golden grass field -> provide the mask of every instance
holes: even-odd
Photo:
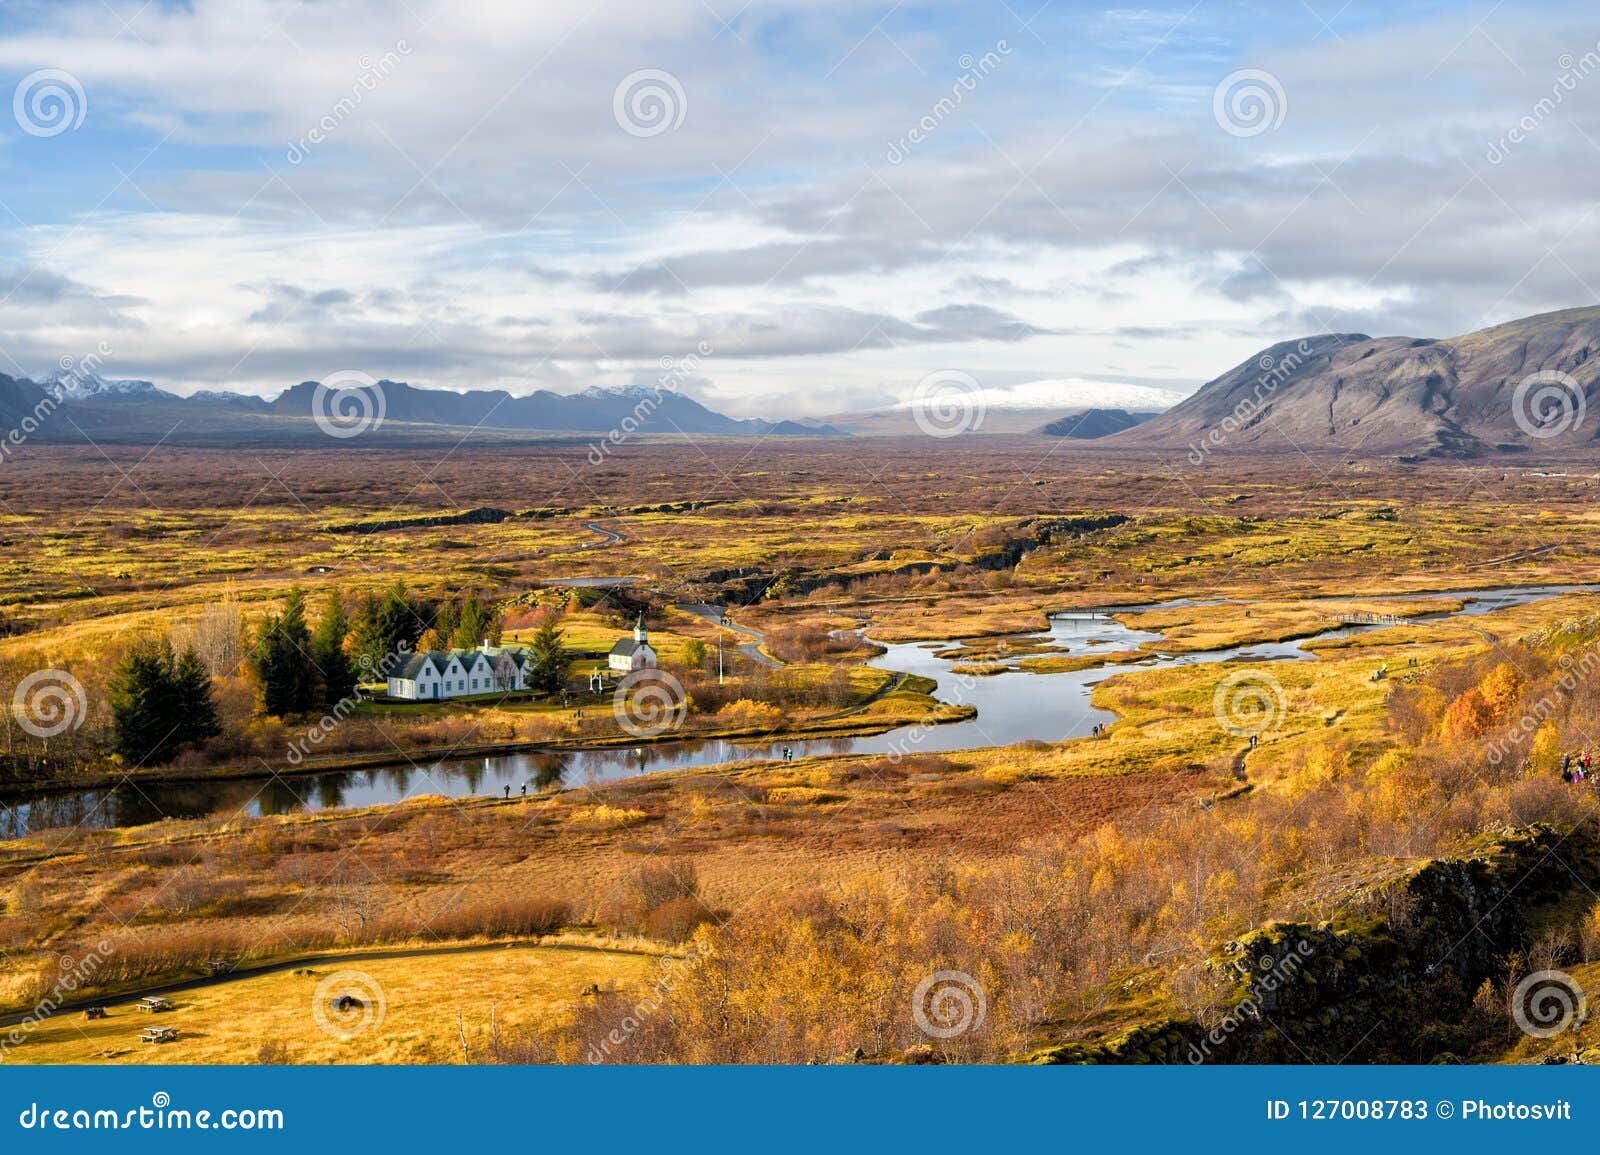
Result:
[[[445,1063],[461,1061],[463,1033],[470,1051],[487,1047],[492,1024],[508,1030],[564,1017],[590,986],[634,992],[647,988],[660,972],[656,956],[646,952],[557,945],[494,945],[462,952],[328,960],[170,995],[174,1010],[155,1014],[140,1012],[128,1003],[111,1003],[104,1019],[88,1020],[80,1014],[64,1013],[36,1026],[5,1057],[11,1063],[137,1063],[234,1064],[272,1061],[306,1064],[351,1063]],[[364,1009],[342,1013],[330,1006],[317,1018],[317,991],[358,992]],[[172,1043],[146,1044],[137,1035],[149,1026],[176,1027],[180,1037]]]
[[[1194,967],[1215,944],[1284,909],[1327,917],[1372,880],[1533,815],[1567,814],[1544,768],[1506,782],[1457,731],[1428,730],[1508,653],[1526,669],[1494,706],[1503,713],[1550,678],[1549,656],[1527,641],[1600,612],[1600,597],[1579,591],[1477,616],[1417,620],[1462,609],[1461,591],[1493,586],[1583,582],[1596,577],[1594,485],[1582,479],[1373,464],[1214,471],[1177,480],[1085,454],[1027,462],[999,439],[930,465],[892,444],[722,457],[705,494],[683,492],[688,458],[621,455],[572,485],[573,449],[473,453],[397,504],[367,497],[355,463],[294,453],[295,494],[257,482],[252,465],[157,453],[138,465],[140,487],[74,506],[65,486],[31,499],[22,468],[3,475],[1,689],[42,665],[81,671],[90,707],[84,732],[32,756],[31,772],[87,782],[125,773],[96,755],[91,736],[105,731],[104,667],[132,637],[185,629],[220,601],[237,605],[247,627],[290,589],[381,590],[397,578],[430,597],[478,588],[513,613],[559,609],[581,679],[645,607],[661,658],[703,696],[674,735],[841,734],[959,718],[944,691],[861,665],[877,643],[943,641],[963,672],[1056,674],[1115,662],[1136,666],[1094,686],[1093,703],[1118,715],[1104,737],[889,758],[848,754],[702,768],[507,800],[416,797],[402,805],[256,818],[194,819],[106,831],[44,830],[0,846],[0,1008],[26,1011],[58,954],[109,934],[123,953],[126,989],[192,976],[208,956],[255,962],[299,951],[381,950],[462,909],[491,911],[513,894],[561,904],[570,924],[671,949],[704,924],[751,976],[763,959],[824,949],[836,923],[805,904],[887,903],[879,925],[897,927],[922,879],[952,877],[929,901],[959,926],[923,952],[931,963],[1010,901],[1056,919],[1066,906],[976,893],[1047,855],[1065,855],[1053,881],[1003,884],[1031,894],[1086,888],[1107,921],[1052,941],[1030,922],[972,966],[1012,957],[1036,972],[988,1058],[1010,1053],[1048,1020],[1058,1036],[1106,1025],[1109,1007],[1189,1007]],[[281,1041],[292,1061],[457,1061],[456,1011],[482,1030],[490,1001],[507,1030],[532,1031],[587,1013],[571,988],[642,977],[636,956],[538,950],[374,962],[392,999],[382,1033],[342,1046],[306,1021],[302,976],[272,975],[194,992],[184,1044],[154,1048],[161,1061],[248,1061],[260,1044]],[[319,757],[323,766],[623,740],[604,701],[362,705]],[[261,717],[243,675],[216,681],[240,745],[184,766],[195,777],[267,768],[300,722]],[[1064,657],[1046,635],[1050,610],[1136,606],[1177,596],[1201,604],[1116,611],[1122,624],[1162,636],[1135,649]],[[1347,619],[1384,628],[1310,643],[1315,660],[1136,668],[1144,658],[1304,639]],[[1218,684],[1233,675],[1267,679],[1276,707],[1252,745],[1218,721]],[[28,1046],[53,1061],[102,1058],[124,1027],[54,1022]],[[1165,895],[1127,900],[1130,850],[1159,827],[1165,846],[1193,838],[1191,876],[1157,854],[1148,885]],[[771,1056],[832,1059],[866,1011],[816,1016],[812,1039]],[[737,653],[748,640],[677,606],[722,603],[786,665],[768,672]],[[353,534],[343,527],[487,507],[531,516]],[[1140,1002],[1104,997],[1119,982],[1153,973],[1138,951],[1181,960]],[[577,595],[548,578],[636,574],[626,594]],[[90,495],[106,468],[63,457],[47,464]],[[734,690],[690,659],[720,635]],[[678,1039],[663,1056],[734,1062],[761,1049],[696,1052]],[[800,944],[775,920],[788,903],[814,932]],[[1580,744],[1585,705],[1576,700],[1557,743]],[[1219,861],[1206,838],[1256,851],[1250,862]],[[1080,532],[1074,520],[1109,514],[1127,519]],[[891,948],[854,944],[869,969]],[[777,1022],[788,1012],[763,1003],[750,1019]],[[608,546],[585,523],[624,535]],[[379,452],[360,468],[406,460]]]

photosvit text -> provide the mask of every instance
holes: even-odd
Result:
[[[1346,1099],[1266,1100],[1266,1117],[1273,1121],[1413,1121],[1434,1119],[1489,1122],[1520,1121],[1572,1121],[1571,1101],[1560,1099],[1544,1102],[1526,1102],[1511,1100],[1492,1102],[1480,1098],[1444,1099],[1433,1102],[1423,1099]]]

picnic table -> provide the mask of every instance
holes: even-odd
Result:
[[[107,1017],[107,1012],[105,1006],[92,1006],[85,1009],[85,1018],[90,1020],[99,1019],[103,1019]]]
[[[170,1027],[150,1027],[140,1031],[139,1038],[141,1042],[157,1044],[175,1041],[178,1037],[178,1029]]]
[[[173,1010],[173,1005],[170,1000],[157,996],[147,996],[142,998],[135,1004],[136,1008],[142,1011],[156,1013]]]

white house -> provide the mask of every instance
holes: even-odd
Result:
[[[638,619],[632,637],[619,640],[611,649],[608,656],[608,666],[610,670],[624,673],[657,666],[657,653],[648,643],[648,636],[641,614]]]
[[[412,655],[405,664],[387,678],[387,692],[390,697],[407,700],[439,700],[479,694],[525,690],[529,659],[527,650],[519,647],[496,647],[485,641],[477,648],[426,651]]]

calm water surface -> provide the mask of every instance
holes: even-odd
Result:
[[[950,661],[935,655],[958,644],[954,641],[892,645],[869,665],[935,679],[940,700],[977,708],[974,720],[940,726],[908,726],[880,735],[766,742],[686,741],[597,750],[538,752],[292,777],[180,784],[149,784],[48,795],[0,808],[0,837],[13,837],[34,830],[78,825],[105,828],[225,813],[255,815],[396,802],[422,793],[453,797],[530,793],[560,785],[603,783],[646,773],[756,758],[777,758],[787,746],[796,755],[958,751],[1035,739],[1052,742],[1089,735],[1097,722],[1113,722],[1115,714],[1090,705],[1093,685],[1119,672],[1199,663],[1311,659],[1305,639],[1176,655],[1159,653],[1133,664],[1106,664],[1075,672],[1048,674],[1009,672],[983,678],[952,673]],[[1131,629],[1111,619],[1059,618],[1050,621],[1052,644],[1069,655],[1103,653],[1159,642],[1161,635]],[[1458,616],[1474,616],[1562,593],[1594,590],[1588,586],[1538,586],[1414,596],[1445,601],[1472,598]],[[1315,638],[1346,636],[1384,627],[1381,623],[1330,627]],[[1179,599],[1135,608],[1145,609],[1210,603]],[[1410,620],[1435,620],[1452,615],[1443,610]],[[1334,603],[1347,598],[1307,599]]]

